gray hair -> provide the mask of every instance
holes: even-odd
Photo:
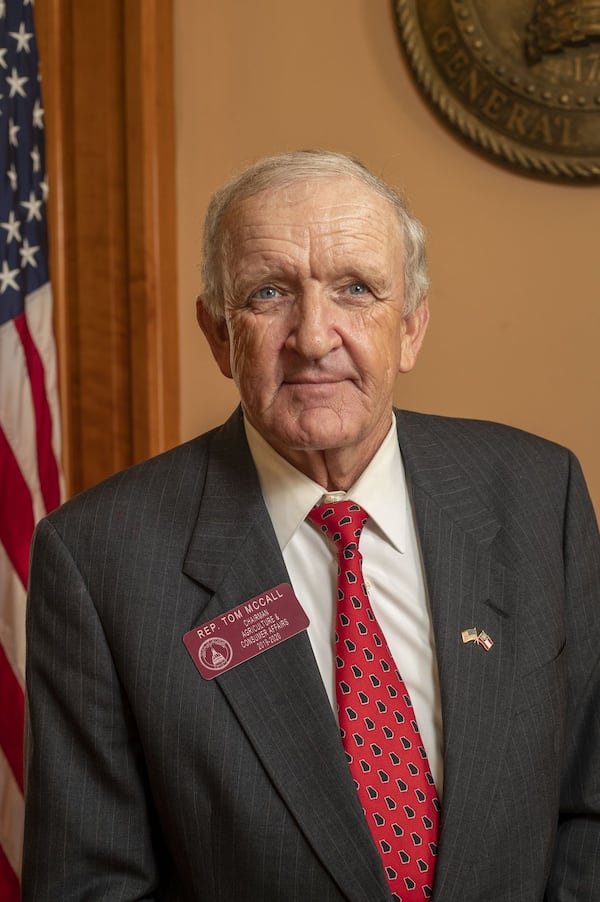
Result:
[[[202,274],[204,302],[209,313],[216,319],[223,318],[224,310],[226,265],[230,250],[226,226],[227,214],[238,203],[269,189],[283,188],[300,181],[333,176],[354,178],[388,201],[397,215],[402,235],[404,256],[404,316],[411,315],[427,294],[430,285],[426,269],[425,238],[423,226],[410,212],[402,195],[391,186],[375,175],[357,159],[340,153],[317,150],[300,150],[262,158],[229,181],[212,196],[206,215],[204,229]]]

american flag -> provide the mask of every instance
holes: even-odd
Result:
[[[33,0],[0,0],[0,899],[4,902],[18,901],[23,821],[23,746],[25,646],[24,625],[29,546],[35,522],[61,501],[60,448],[55,352],[52,325],[52,300],[48,276],[46,210],[47,190],[44,143],[44,121],[33,19]]]

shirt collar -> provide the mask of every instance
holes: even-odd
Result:
[[[243,419],[249,446],[257,471],[262,493],[281,549],[283,551],[314,505],[318,503],[326,490],[301,472],[277,453],[249,422]],[[347,493],[348,497],[363,507],[369,514],[371,522],[391,544],[401,552],[405,551],[406,543],[407,493],[405,476],[393,417],[390,429],[370,463]]]

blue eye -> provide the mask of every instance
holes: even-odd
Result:
[[[352,284],[348,288],[348,290],[351,295],[358,296],[369,293],[369,289],[363,282],[357,282]]]
[[[253,298],[264,300],[269,300],[274,298],[278,296],[279,292],[272,286],[266,286],[259,289],[253,294]]]

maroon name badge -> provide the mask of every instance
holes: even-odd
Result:
[[[299,633],[309,625],[309,620],[289,584],[282,583],[203,624],[184,635],[183,641],[201,675],[206,679],[211,679]]]

